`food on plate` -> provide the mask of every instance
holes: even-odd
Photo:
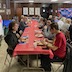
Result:
[[[38,43],[36,44],[38,45],[44,45],[40,42]]]
[[[41,33],[43,32],[39,30],[35,30],[35,33]]]
[[[24,40],[23,38],[22,42],[26,42],[28,40]]]
[[[37,34],[34,36],[39,37],[43,37],[43,34]]]
[[[37,44],[37,46],[43,46],[44,44],[40,41],[42,40],[36,40],[33,42]]]
[[[23,36],[22,38],[21,36],[21,41],[23,42],[27,42],[28,38],[27,36]]]

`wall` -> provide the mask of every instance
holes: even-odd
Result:
[[[45,2],[44,6],[45,4],[48,9],[48,13],[49,11],[48,15],[51,14],[50,10],[53,9],[53,13],[52,14],[53,16],[56,15],[58,14],[54,11],[57,10],[59,10],[57,9],[62,7],[63,8],[72,8],[72,4],[65,4],[59,3],[61,4],[56,3],[48,4],[49,3],[46,4]],[[29,7],[27,8],[32,7],[40,7],[41,9],[41,13],[42,15],[42,10],[43,4],[39,3],[32,4],[26,3],[19,3],[17,4],[16,5],[16,13],[19,17],[19,19],[21,14],[22,16],[22,8],[25,7]],[[49,7],[49,5],[50,5],[50,6]],[[50,8],[50,9],[49,10],[49,8]],[[20,11],[20,12],[19,13],[19,11]]]
[[[5,11],[4,7],[3,9],[3,4],[5,4],[5,0],[0,0],[1,6],[0,11],[0,15],[2,15],[2,18],[6,18]],[[3,12],[2,13],[2,11],[3,11]]]
[[[72,4],[67,4],[59,3],[61,4],[56,3],[54,4],[52,4],[53,11],[52,15],[56,15],[58,14],[54,11],[57,10],[59,9],[57,8],[72,8]]]
[[[38,7],[40,7],[40,14],[42,15],[43,4],[44,5],[46,6],[44,7],[45,9],[49,10],[48,6],[50,5],[48,4],[35,3],[31,4],[33,3],[29,4],[31,3],[19,3],[17,4],[16,5],[16,13],[19,17],[20,19],[20,17],[23,13],[23,9],[21,8],[26,7],[28,7],[28,14],[29,12],[29,7],[35,7],[33,8]],[[35,8],[34,10],[34,16],[35,14]],[[48,11],[48,12],[49,12],[50,11]]]
[[[9,15],[8,16],[6,12],[7,8],[3,8],[4,3],[6,7],[6,0],[0,0],[0,1],[2,7],[0,9],[0,14],[1,15],[3,19],[11,19],[14,15],[14,3],[10,3],[10,6],[11,14]],[[5,11],[3,12],[1,12],[1,11]]]
[[[3,19],[8,19],[9,17],[9,19],[13,17],[15,15],[17,15],[20,19],[20,17],[22,14],[22,8],[25,7],[29,7],[27,8],[32,7],[40,7],[42,10],[43,4],[39,3],[32,4],[26,3],[20,3],[14,4],[12,1],[10,4],[11,13],[8,17],[8,15],[6,15],[6,8],[4,13],[0,13],[1,16],[2,14]],[[53,3],[52,6],[53,11],[54,10],[52,14],[55,15],[56,15],[58,14],[54,11],[61,7],[66,8],[64,7],[71,8],[72,8],[72,4],[61,4]],[[46,4],[45,4],[48,9],[48,11],[49,13],[47,14],[50,14],[50,10],[51,8],[48,3]],[[7,0],[0,0],[1,4],[2,2],[2,7],[3,5],[3,4],[7,3],[5,1]],[[42,11],[41,9],[41,13],[42,15]],[[2,8],[0,10],[4,8],[3,7]],[[50,9],[49,10],[49,8],[50,8]]]

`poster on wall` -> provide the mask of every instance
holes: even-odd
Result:
[[[5,11],[6,10],[0,9],[0,13],[4,13]]]
[[[35,15],[40,15],[40,8],[35,8]]]
[[[34,9],[35,8],[31,7],[29,9],[29,15],[34,15]]]
[[[11,10],[10,9],[6,9],[6,15],[10,15],[11,14]]]
[[[6,8],[6,4],[3,4],[3,8],[5,9]]]
[[[28,15],[28,7],[23,7],[23,15]]]

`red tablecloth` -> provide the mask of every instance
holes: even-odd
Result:
[[[29,54],[27,55],[32,54],[45,54],[48,55],[46,54],[50,55],[51,60],[52,59],[54,55],[53,54],[51,50],[43,50],[41,46],[37,46],[35,49],[33,42],[34,44],[34,40],[40,40],[44,38],[39,38],[35,37],[35,30],[38,30],[37,26],[38,22],[34,20],[33,19],[29,25],[30,26],[26,28],[22,36],[28,36],[29,37],[28,42],[29,43],[23,44],[25,43],[21,44],[18,44],[15,49],[13,55],[13,56],[20,55],[25,55]]]

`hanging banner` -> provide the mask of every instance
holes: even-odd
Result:
[[[72,18],[72,8],[59,8],[58,11],[61,15],[68,18]]]

